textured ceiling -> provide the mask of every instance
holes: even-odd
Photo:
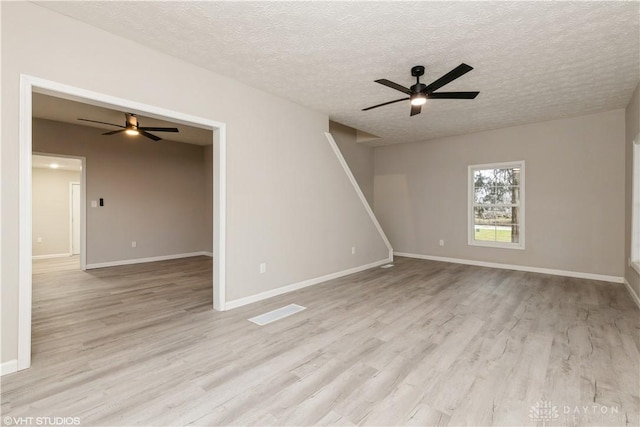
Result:
[[[640,2],[125,2],[41,2],[43,6],[293,101],[329,115],[331,119],[381,137],[370,144],[388,144],[422,140],[625,107],[640,76],[639,56]],[[431,100],[420,115],[409,117],[409,103],[400,103],[365,112],[361,108],[402,97],[401,93],[375,83],[375,79],[386,78],[408,86],[414,82],[409,69],[414,65],[425,65],[427,84],[463,62],[476,69],[440,90],[453,91],[481,91],[476,100]]]
[[[114,126],[77,120],[80,118],[122,125],[126,124],[124,112],[69,100],[37,93],[33,93],[33,117],[46,119],[78,125],[93,127],[101,130],[95,133],[100,136],[104,130],[118,130]],[[167,140],[198,145],[211,145],[213,140],[212,131],[148,117],[137,114],[139,126],[156,127],[175,127],[179,128],[179,133],[151,132],[153,134]]]

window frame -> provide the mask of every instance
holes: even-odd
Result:
[[[468,221],[467,234],[468,232],[468,245],[472,246],[524,250],[525,248],[525,160],[514,161],[495,163],[468,165],[468,205],[467,209]],[[520,168],[520,185],[519,215],[520,241],[517,243],[488,241],[481,241],[475,240],[474,205],[474,173],[476,170],[497,169],[506,169],[508,168]]]
[[[630,266],[640,275],[640,134],[638,134],[632,143],[632,178],[631,223],[631,235],[630,262]]]

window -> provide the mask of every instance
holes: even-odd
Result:
[[[640,274],[640,133],[634,141],[633,145],[632,186],[632,222],[631,251],[631,266]]]
[[[469,181],[469,218],[468,241],[469,245],[519,249],[524,249],[524,161],[481,165],[472,165],[468,167]]]

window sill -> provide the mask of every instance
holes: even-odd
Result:
[[[526,249],[525,248],[524,244],[513,244],[505,243],[491,242],[487,242],[477,241],[473,240],[468,242],[468,245],[473,246],[485,247],[503,249],[522,250]]]
[[[631,263],[631,267],[640,275],[640,262],[638,261],[632,261]]]

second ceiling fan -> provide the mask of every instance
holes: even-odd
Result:
[[[407,100],[411,100],[411,106],[410,117],[420,113],[422,106],[426,103],[427,99],[473,99],[480,93],[476,91],[472,92],[434,92],[440,88],[465,74],[474,68],[463,63],[427,86],[420,82],[420,77],[424,74],[425,66],[416,66],[412,67],[411,72],[412,76],[416,77],[416,84],[408,88],[386,79],[375,80],[375,82],[386,86],[404,93],[409,96],[362,109],[362,112],[383,106]]]
[[[121,128],[121,129],[104,133],[101,135],[108,135],[108,136],[124,132],[130,135],[136,135],[140,134],[155,141],[159,141],[163,138],[161,138],[148,132],[150,131],[157,132],[172,132],[177,133],[180,129],[173,127],[143,127],[139,126],[138,120],[135,114],[128,113],[124,113],[126,120],[124,126],[116,124],[92,120],[80,118],[78,120],[109,125]]]

